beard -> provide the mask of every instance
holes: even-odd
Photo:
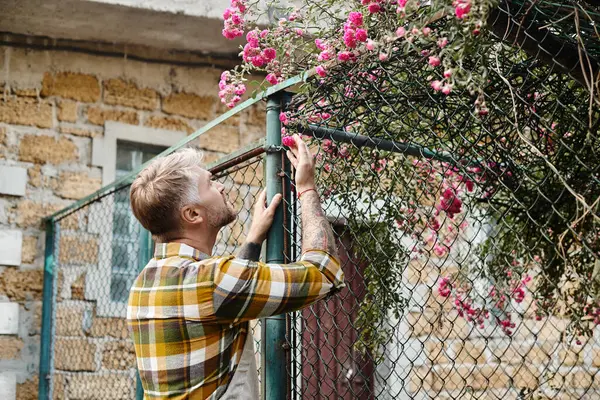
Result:
[[[225,202],[222,207],[216,207],[208,209],[207,217],[207,221],[210,226],[214,228],[221,228],[231,223],[236,219],[238,214],[230,205]]]

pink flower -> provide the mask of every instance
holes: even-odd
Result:
[[[256,67],[261,67],[265,65],[266,64],[266,60],[261,56],[259,55],[251,58],[251,63]]]
[[[351,56],[351,53],[348,51],[342,51],[338,53],[338,60],[342,61],[346,61],[350,60]]]
[[[455,6],[455,11],[456,17],[460,19],[464,19],[468,14],[469,13],[471,8],[471,4],[470,0],[455,0],[453,3],[454,8]]]
[[[332,53],[328,50],[323,50],[319,55],[317,58],[319,62],[330,60],[332,57]]]
[[[254,48],[259,47],[259,36],[257,31],[255,30],[251,31],[249,31],[246,36],[246,39],[249,45]]]
[[[315,44],[318,49],[323,51],[324,50],[327,48],[325,42],[321,39],[315,39]]]
[[[407,0],[398,0],[398,6],[402,8],[404,8],[406,6],[407,2]]]
[[[344,43],[347,47],[351,48],[355,48],[356,46],[356,42],[355,31],[351,29],[347,29],[344,33],[343,38]]]
[[[441,63],[440,59],[439,58],[434,56],[430,56],[429,59],[429,65],[433,66],[431,67],[436,67],[440,65]]]
[[[375,42],[373,40],[369,39],[368,39],[366,43],[366,47],[368,50],[373,51],[375,47]]]
[[[291,136],[285,136],[283,137],[282,138],[282,143],[284,146],[291,147],[295,146],[295,141],[293,137]]]
[[[399,27],[396,31],[396,36],[399,37],[403,37],[406,33],[406,31],[404,27]]]
[[[264,38],[268,35],[270,31],[267,29],[265,29],[261,31],[259,36],[261,37],[259,38]]]
[[[315,68],[316,73],[320,76],[323,77],[324,77],[328,74],[327,73],[324,67],[320,65]]]
[[[431,86],[435,91],[439,91],[442,90],[442,82],[438,80],[435,80],[431,82]]]
[[[373,14],[377,13],[381,11],[381,7],[379,4],[375,3],[371,3],[370,5],[369,3],[368,9],[369,13]]]
[[[273,48],[267,48],[262,51],[262,53],[263,57],[268,61],[270,61],[276,58],[276,50]]]
[[[273,73],[269,73],[265,78],[267,81],[273,85],[275,85],[278,83],[278,79],[276,75]]]
[[[356,39],[361,42],[365,42],[367,39],[367,31],[364,29],[357,29],[355,35]]]
[[[246,91],[246,86],[243,84],[239,84],[241,85],[237,85],[234,92],[237,95],[243,95]]]
[[[350,12],[347,20],[355,26],[360,28],[363,24],[363,14],[359,12]]]
[[[431,28],[427,27],[424,27],[422,30],[423,35],[428,37],[431,32]]]
[[[226,8],[223,14],[223,19],[226,20],[230,18],[233,12],[235,12],[236,11],[229,8]]]
[[[388,58],[388,54],[383,52],[379,54],[379,60],[382,61],[386,61]]]
[[[439,48],[444,48],[448,43],[448,39],[445,37],[438,39],[437,44]]]
[[[298,28],[297,29],[296,27],[295,32],[298,36],[302,36],[304,33],[302,29]]]
[[[452,85],[448,84],[445,84],[442,89],[442,93],[446,95],[450,94],[450,93],[452,89]]]
[[[281,112],[279,115],[279,119],[282,124],[286,126],[289,121],[287,115],[285,112]]]
[[[444,78],[448,78],[452,76],[452,70],[450,69],[446,70],[445,70],[443,74]]]

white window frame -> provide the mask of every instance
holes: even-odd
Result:
[[[170,147],[176,144],[187,136],[187,132],[165,130],[125,124],[111,121],[106,121],[105,126],[105,132],[103,137],[94,137],[92,145],[92,166],[102,168],[102,185],[106,186],[115,181],[116,173],[117,141],[125,141],[147,145]],[[90,218],[90,224],[89,231],[99,235],[99,253],[98,263],[92,266],[86,275],[85,294],[86,300],[93,300],[97,301],[96,315],[106,317],[126,317],[127,304],[111,300],[110,290],[112,275],[112,250],[113,228],[112,219],[110,223],[97,223],[103,218]],[[109,210],[108,215],[112,215],[114,205],[112,196],[108,196],[103,201],[92,204],[90,208],[90,214],[102,216]]]

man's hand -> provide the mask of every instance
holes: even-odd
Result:
[[[277,208],[282,198],[281,194],[276,194],[273,198],[270,205],[266,208],[266,188],[260,194],[254,207],[254,211],[252,223],[246,241],[252,243],[261,244],[266,238],[267,233],[272,224],[274,217],[276,208]]]
[[[302,192],[309,189],[315,189],[315,162],[314,158],[305,142],[296,134],[293,137],[296,144],[287,151],[287,155],[295,170],[295,177],[296,189],[298,193]]]

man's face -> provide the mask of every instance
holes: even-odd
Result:
[[[231,203],[227,200],[225,192],[225,186],[219,182],[212,180],[212,173],[200,168],[198,184],[199,197],[201,200],[201,204],[205,209],[207,213],[207,220],[210,225],[215,228],[220,228],[227,225],[235,220],[238,214]]]

